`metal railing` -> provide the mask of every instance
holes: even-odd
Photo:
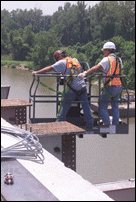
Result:
[[[29,118],[33,123],[37,122],[37,118],[35,116],[35,104],[38,103],[56,103],[56,114],[58,113],[58,109],[60,105],[60,103],[64,103],[65,97],[65,93],[66,89],[65,82],[68,75],[63,75],[60,73],[47,73],[45,74],[37,74],[33,75],[33,79],[32,83],[30,87],[29,94],[29,101],[30,103],[33,102],[33,110],[31,113],[31,107],[29,107]],[[89,104],[97,101],[92,101],[93,97],[94,98],[98,99],[98,106],[99,110],[98,117],[95,122],[97,122],[98,130],[97,129],[94,133],[100,134],[101,128],[102,127],[100,121],[101,120],[100,113],[100,107],[99,109],[100,102],[99,100],[101,92],[101,85],[102,87],[101,81],[103,77],[108,77],[103,75],[102,73],[94,73],[94,74],[86,78],[86,79],[88,82],[88,90],[87,88],[88,94],[88,100]],[[37,95],[37,89],[40,83],[40,78],[42,77],[56,77],[57,82],[56,89],[56,94],[54,95]],[[129,122],[129,94],[126,83],[126,79],[124,75],[118,75],[117,77],[123,78],[122,79],[122,81],[124,88],[126,91],[128,99],[127,100],[123,100],[122,97],[119,102],[123,103],[127,103],[127,122],[125,123],[122,123],[122,125],[124,124],[125,126],[123,129],[123,125],[120,129],[118,125],[114,133],[121,134],[128,134]],[[97,95],[92,95],[91,92],[92,83],[93,77],[97,77],[99,86],[99,94]],[[63,81],[61,84],[63,85],[64,99],[62,100],[61,101],[62,95],[63,94],[59,93],[59,89],[61,78]],[[57,120],[54,118],[45,118],[43,122],[51,122]],[[81,101],[77,100],[75,100],[71,103],[76,103],[80,105]],[[36,81],[36,86],[34,90],[34,93],[32,93],[32,90]],[[50,99],[42,100],[39,98],[52,98]],[[65,114],[64,115],[64,121],[68,119],[67,118]],[[38,121],[41,122],[41,119]],[[31,118],[31,114],[32,112],[32,116]],[[54,100],[52,99],[53,97],[54,99]]]

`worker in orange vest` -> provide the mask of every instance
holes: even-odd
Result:
[[[99,70],[102,70],[103,72],[104,80],[104,84],[100,97],[100,115],[102,118],[104,125],[108,125],[110,124],[110,120],[107,108],[108,108],[109,102],[111,102],[113,119],[112,120],[112,124],[114,125],[118,125],[119,123],[119,99],[122,89],[122,85],[121,78],[116,76],[121,74],[121,70],[123,67],[122,61],[121,58],[117,57],[115,54],[116,47],[114,43],[112,42],[106,42],[103,46],[102,50],[105,57],[95,66],[94,66],[88,70],[83,72],[78,75],[78,78],[82,79],[88,75],[90,75]],[[109,76],[114,76],[112,77],[107,77]]]
[[[67,92],[65,93],[65,97],[64,102],[60,111],[57,121],[61,121],[65,120],[64,114],[66,116],[70,108],[73,101],[75,100],[75,99],[77,95],[81,103],[84,113],[84,115],[86,122],[87,129],[91,129],[93,127],[94,121],[94,120],[91,114],[91,110],[88,102],[87,91],[87,89],[85,81],[80,79],[77,77],[79,73],[83,71],[82,68],[82,67],[77,59],[75,58],[68,57],[65,51],[60,50],[56,50],[54,54],[54,58],[56,62],[53,65],[49,66],[37,71],[33,71],[32,74],[43,74],[51,71],[60,72],[67,77],[66,80],[66,84],[69,88]]]

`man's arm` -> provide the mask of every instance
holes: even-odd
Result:
[[[97,71],[102,69],[102,67],[99,63],[98,65],[92,67],[91,69],[87,70],[87,75],[91,75],[92,74],[95,72],[97,72]]]
[[[97,71],[102,69],[102,67],[99,63],[98,65],[94,66],[90,69],[86,71],[84,71],[84,72],[79,74],[78,77],[78,78],[82,79],[88,75],[90,75],[94,73],[94,72],[98,72]]]
[[[37,71],[33,71],[32,74],[43,74],[47,72],[49,72],[53,70],[54,70],[52,66],[47,66],[49,67],[46,67],[42,69]]]

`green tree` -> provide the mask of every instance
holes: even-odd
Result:
[[[87,14],[85,7],[86,9],[85,1],[78,1],[77,4],[77,10],[76,8],[77,12],[77,21],[79,28],[79,39],[80,43],[84,43],[86,35],[85,37],[86,24]]]
[[[15,28],[15,23],[12,17],[11,13],[10,13],[5,9],[1,11],[1,26],[3,26],[7,29],[7,33],[8,32],[13,29],[14,26]]]
[[[54,53],[57,48],[58,50],[58,45],[59,43],[57,38],[55,34],[51,32],[41,32],[37,34],[35,40],[35,44],[32,50],[31,57],[34,63],[35,67],[35,69],[39,69],[44,67],[50,65],[49,62],[54,62],[53,57],[53,53]],[[51,58],[51,54],[52,56],[52,61]]]
[[[129,41],[130,40],[135,41],[135,1],[122,1],[120,2],[121,18],[120,20],[121,24],[121,34],[123,38]]]
[[[4,54],[8,54],[9,52],[9,46],[8,48],[9,43],[8,45],[9,41],[8,37],[7,28],[3,26],[1,28],[1,53]]]
[[[41,16],[40,29],[42,31],[48,31],[50,29],[50,25],[52,16],[46,15],[48,16]]]
[[[96,17],[96,24],[100,25],[102,30],[101,31],[101,40],[109,39],[113,37],[113,36],[117,36],[119,35],[123,37],[125,39],[129,41],[130,40],[134,41],[135,35],[135,2],[133,1],[102,1],[94,7],[94,13]]]
[[[26,43],[31,47],[33,47],[35,38],[35,35],[33,31],[32,32],[32,28],[29,24],[29,26],[26,26],[23,33],[23,39],[24,43]]]
[[[11,31],[10,34],[10,50],[13,60],[26,60],[26,58],[28,54],[28,53],[30,50],[29,45],[25,43],[23,43],[23,40],[19,33],[19,30],[18,32],[16,31]]]
[[[127,77],[127,85],[128,89],[136,90],[135,89],[135,68],[132,67],[129,72],[128,76]]]

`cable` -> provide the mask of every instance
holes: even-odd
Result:
[[[35,134],[35,132],[30,133],[29,131],[24,130],[17,127],[3,127],[2,125],[1,129],[1,133],[14,137],[18,142],[12,145],[5,148],[1,148],[1,157],[4,158],[18,158],[28,160],[32,160],[40,163],[44,163],[43,149],[41,144],[40,143],[38,138]]]

